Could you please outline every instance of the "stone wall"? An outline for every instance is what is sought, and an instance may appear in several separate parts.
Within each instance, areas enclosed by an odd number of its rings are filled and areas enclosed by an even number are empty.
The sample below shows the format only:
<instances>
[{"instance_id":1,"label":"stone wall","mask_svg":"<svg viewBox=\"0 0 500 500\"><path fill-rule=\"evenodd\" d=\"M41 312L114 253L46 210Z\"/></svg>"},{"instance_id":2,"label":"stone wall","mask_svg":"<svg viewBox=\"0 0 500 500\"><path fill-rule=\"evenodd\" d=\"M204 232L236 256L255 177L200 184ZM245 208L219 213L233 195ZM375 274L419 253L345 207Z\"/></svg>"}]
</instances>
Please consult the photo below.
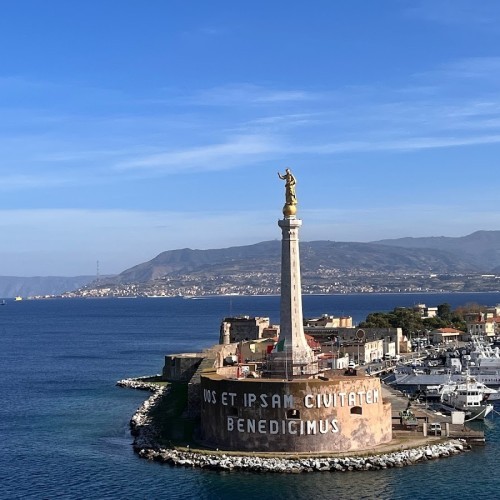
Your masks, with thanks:
<instances>
[{"instance_id":1,"label":"stone wall","mask_svg":"<svg viewBox=\"0 0 500 500\"><path fill-rule=\"evenodd\" d=\"M219 343L224 344L233 343L248 340L256 340L262 338L263 330L270 326L269 318L243 316L239 317L225 318L221 324L220 330Z\"/></svg>"},{"instance_id":2,"label":"stone wall","mask_svg":"<svg viewBox=\"0 0 500 500\"><path fill-rule=\"evenodd\" d=\"M163 379L169 381L178 381L185 382L189 381L206 355L199 353L185 353L183 354L165 355L165 363L162 372Z\"/></svg>"},{"instance_id":3,"label":"stone wall","mask_svg":"<svg viewBox=\"0 0 500 500\"><path fill-rule=\"evenodd\" d=\"M228 379L213 373L201 375L201 437L204 444L211 447L232 450L274 452L336 452L365 450L380 444L389 442L392 438L391 419L391 404L383 402L379 379L360 376L350 377L339 377L329 380L303 379L284 382L271 379Z\"/></svg>"}]
</instances>

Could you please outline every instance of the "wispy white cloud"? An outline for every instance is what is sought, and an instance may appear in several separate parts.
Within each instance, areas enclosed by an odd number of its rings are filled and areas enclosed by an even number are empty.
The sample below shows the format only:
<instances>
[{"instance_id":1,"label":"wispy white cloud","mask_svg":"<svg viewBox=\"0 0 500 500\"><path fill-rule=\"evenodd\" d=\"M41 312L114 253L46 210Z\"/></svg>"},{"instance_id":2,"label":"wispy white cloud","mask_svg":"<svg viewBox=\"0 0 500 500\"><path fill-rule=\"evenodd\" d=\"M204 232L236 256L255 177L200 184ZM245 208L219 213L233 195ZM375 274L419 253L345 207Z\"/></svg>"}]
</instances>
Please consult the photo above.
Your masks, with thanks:
<instances>
[{"instance_id":1,"label":"wispy white cloud","mask_svg":"<svg viewBox=\"0 0 500 500\"><path fill-rule=\"evenodd\" d=\"M35 90L60 90L64 86L51 80L33 79L27 78L21 75L4 75L0 77L0 90L3 92L23 92L28 91L32 92Z\"/></svg>"},{"instance_id":2,"label":"wispy white cloud","mask_svg":"<svg viewBox=\"0 0 500 500\"><path fill-rule=\"evenodd\" d=\"M253 84L229 84L222 86L191 91L179 91L179 89L165 88L160 95L140 99L135 102L152 105L183 106L200 106L227 107L232 106L247 107L266 106L274 104L290 104L317 100L321 99L321 94L303 89L278 89L273 87Z\"/></svg>"},{"instance_id":3,"label":"wispy white cloud","mask_svg":"<svg viewBox=\"0 0 500 500\"><path fill-rule=\"evenodd\" d=\"M376 140L370 141L360 141L342 142L326 144L321 144L300 149L303 152L307 152L313 154L329 154L351 152L390 151L406 151L439 148L455 147L485 144L495 144L500 143L500 134L496 135L491 135L472 137L421 137L401 138L397 140L387 141Z\"/></svg>"},{"instance_id":4,"label":"wispy white cloud","mask_svg":"<svg viewBox=\"0 0 500 500\"><path fill-rule=\"evenodd\" d=\"M361 153L391 151L412 151L500 143L500 134L496 135L480 135L472 137L463 137L445 136L439 137L427 136L402 137L390 140L377 137L371 139L346 141L317 142L287 143L245 139L240 141L168 152L139 157L134 160L119 163L115 168L119 170L137 170L148 174L152 172L156 174L177 173L189 173L201 171L216 171L239 167L285 155L331 155L349 153Z\"/></svg>"},{"instance_id":5,"label":"wispy white cloud","mask_svg":"<svg viewBox=\"0 0 500 500\"><path fill-rule=\"evenodd\" d=\"M180 150L172 150L161 153L138 157L132 160L119 163L116 168L120 170L133 169L148 169L159 170L163 172L189 172L203 170L220 170L252 163L279 151L284 151L278 140L261 136L239 136L230 138L226 142L198 147L188 148Z\"/></svg>"},{"instance_id":6,"label":"wispy white cloud","mask_svg":"<svg viewBox=\"0 0 500 500\"><path fill-rule=\"evenodd\" d=\"M200 33L201 33L208 36L217 36L221 35L227 31L226 29L220 27L212 26L205 26L200 29Z\"/></svg>"},{"instance_id":7,"label":"wispy white cloud","mask_svg":"<svg viewBox=\"0 0 500 500\"><path fill-rule=\"evenodd\" d=\"M416 78L435 82L435 88L443 88L444 85L449 86L454 86L461 83L462 80L468 84L470 79L482 80L484 84L493 81L498 81L500 74L500 57L470 57L448 62L430 70L413 75Z\"/></svg>"},{"instance_id":8,"label":"wispy white cloud","mask_svg":"<svg viewBox=\"0 0 500 500\"><path fill-rule=\"evenodd\" d=\"M414 75L402 86L345 87L322 92L248 84L223 86L194 92L175 93L176 107L154 107L137 101L117 112L89 115L84 111L33 110L31 122L29 108L23 109L18 118L10 109L7 115L10 126L0 133L0 152L8 164L10 159L17 167L16 176L7 177L1 189L7 190L82 182L107 183L112 176L132 175L145 177L230 169L292 155L329 155L384 151L408 151L498 143L500 134L500 97L478 85L472 95L466 85L458 85L473 77L481 82L500 77L500 57L463 59L445 64L425 74ZM106 94L97 93L96 107ZM44 177L37 174L38 167L44 167ZM84 178L90 170L94 175L90 181ZM6 78L3 84L13 87L11 79ZM63 165L67 168L64 176L58 176Z\"/></svg>"},{"instance_id":9,"label":"wispy white cloud","mask_svg":"<svg viewBox=\"0 0 500 500\"><path fill-rule=\"evenodd\" d=\"M452 63L444 67L444 70L449 72L453 76L464 78L487 78L491 76L497 78L500 76L500 57L478 57L474 58L467 58L454 63Z\"/></svg>"},{"instance_id":10,"label":"wispy white cloud","mask_svg":"<svg viewBox=\"0 0 500 500\"><path fill-rule=\"evenodd\" d=\"M481 2L473 0L414 0L408 4L406 11L407 15L428 21L448 25L453 25L471 28L482 28L487 27L496 28L500 19L500 7L497 1L486 0Z\"/></svg>"},{"instance_id":11,"label":"wispy white cloud","mask_svg":"<svg viewBox=\"0 0 500 500\"><path fill-rule=\"evenodd\" d=\"M186 99L186 100L199 105L217 106L250 105L268 105L274 103L289 103L316 100L321 96L310 91L289 89L277 89L250 84L241 84L239 85L229 85L203 90Z\"/></svg>"},{"instance_id":12,"label":"wispy white cloud","mask_svg":"<svg viewBox=\"0 0 500 500\"><path fill-rule=\"evenodd\" d=\"M187 40L194 43L204 43L211 38L220 37L231 33L231 29L226 25L210 24L208 25L194 26L186 30L182 30L179 34L182 39Z\"/></svg>"},{"instance_id":13,"label":"wispy white cloud","mask_svg":"<svg viewBox=\"0 0 500 500\"><path fill-rule=\"evenodd\" d=\"M2 177L2 181L0 184L0 191L7 191L23 189L23 190L30 189L38 189L50 187L61 187L70 184L69 178L64 178L60 176L44 175L24 175L6 175Z\"/></svg>"},{"instance_id":14,"label":"wispy white cloud","mask_svg":"<svg viewBox=\"0 0 500 500\"><path fill-rule=\"evenodd\" d=\"M302 129L317 126L324 122L323 112L310 112L308 113L299 113L265 116L256 118L248 121L236 126L234 130L241 133L251 133L262 134L264 130L269 133L282 135L288 131L289 134L291 129Z\"/></svg>"}]
</instances>

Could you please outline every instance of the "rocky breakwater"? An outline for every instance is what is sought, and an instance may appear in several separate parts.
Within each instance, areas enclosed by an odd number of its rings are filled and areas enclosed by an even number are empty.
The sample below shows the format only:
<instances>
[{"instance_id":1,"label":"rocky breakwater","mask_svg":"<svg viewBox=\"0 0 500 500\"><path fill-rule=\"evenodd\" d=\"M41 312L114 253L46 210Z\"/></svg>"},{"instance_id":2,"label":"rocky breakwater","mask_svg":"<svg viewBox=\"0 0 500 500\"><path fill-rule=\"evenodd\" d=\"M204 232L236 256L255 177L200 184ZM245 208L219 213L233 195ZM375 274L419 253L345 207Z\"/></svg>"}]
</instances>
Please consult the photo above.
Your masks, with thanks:
<instances>
[{"instance_id":1,"label":"rocky breakwater","mask_svg":"<svg viewBox=\"0 0 500 500\"><path fill-rule=\"evenodd\" d=\"M122 387L148 391L153 393L135 412L130 421L131 434L134 438L133 446L137 453L144 449L157 449L157 442L158 432L149 412L157 405L165 393L169 390L169 386L160 386L156 383L150 382L151 377L142 377L144 378L125 379L118 381L116 385Z\"/></svg>"},{"instance_id":2,"label":"rocky breakwater","mask_svg":"<svg viewBox=\"0 0 500 500\"><path fill-rule=\"evenodd\" d=\"M162 447L158 445L158 432L150 415L151 411L168 391L168 387L164 387L148 381L148 377L141 379L128 379L117 382L118 386L150 391L154 393L137 409L130 422L131 432L134 437L134 450L142 458L177 466L196 467L218 470L241 470L257 472L295 473L321 471L336 471L340 472L374 470L402 467L440 458L453 456L471 448L464 440L456 439L385 453L363 456L327 457L287 458L250 455L240 456L235 454L213 453Z\"/></svg>"},{"instance_id":3,"label":"rocky breakwater","mask_svg":"<svg viewBox=\"0 0 500 500\"><path fill-rule=\"evenodd\" d=\"M116 383L116 385L121 387L130 388L147 391L154 392L158 391L161 387L156 383L151 381L152 377L151 376L147 377L131 378L121 380Z\"/></svg>"},{"instance_id":4,"label":"rocky breakwater","mask_svg":"<svg viewBox=\"0 0 500 500\"><path fill-rule=\"evenodd\" d=\"M144 448L137 451L140 456L147 459L179 466L196 467L220 470L241 470L259 472L295 473L321 471L336 471L341 472L354 471L377 470L413 465L419 462L450 456L462 452L469 447L461 440L451 440L446 442L390 453L363 457L359 456L337 458L317 457L292 459L288 458L267 458L256 456L237 456L222 454L209 454L171 449L162 449Z\"/></svg>"}]
</instances>

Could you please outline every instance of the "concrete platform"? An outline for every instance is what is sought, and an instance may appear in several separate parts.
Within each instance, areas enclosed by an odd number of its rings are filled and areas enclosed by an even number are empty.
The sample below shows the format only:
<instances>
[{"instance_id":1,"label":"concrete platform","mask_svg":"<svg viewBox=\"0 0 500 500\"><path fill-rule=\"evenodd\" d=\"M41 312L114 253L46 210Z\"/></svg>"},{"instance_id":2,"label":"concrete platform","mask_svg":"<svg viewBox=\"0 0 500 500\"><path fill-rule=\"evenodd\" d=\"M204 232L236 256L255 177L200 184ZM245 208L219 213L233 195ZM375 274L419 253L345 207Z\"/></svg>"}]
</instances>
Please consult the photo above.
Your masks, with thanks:
<instances>
[{"instance_id":1,"label":"concrete platform","mask_svg":"<svg viewBox=\"0 0 500 500\"><path fill-rule=\"evenodd\" d=\"M382 391L383 397L390 401L392 406L393 426L393 437L396 439L407 439L422 440L426 443L433 438L439 438L446 437L466 440L470 444L475 444L480 445L485 443L485 438L484 431L472 429L466 425L454 424L451 423L451 417L435 411L422 405L411 404L409 399L400 392L382 383ZM432 435L424 436L422 429L423 422L432 423L441 423L443 430L442 434L437 436ZM409 409L415 416L418 423L416 426L410 426L400 425L400 412ZM448 424L449 433L445 433L446 424Z\"/></svg>"}]
</instances>

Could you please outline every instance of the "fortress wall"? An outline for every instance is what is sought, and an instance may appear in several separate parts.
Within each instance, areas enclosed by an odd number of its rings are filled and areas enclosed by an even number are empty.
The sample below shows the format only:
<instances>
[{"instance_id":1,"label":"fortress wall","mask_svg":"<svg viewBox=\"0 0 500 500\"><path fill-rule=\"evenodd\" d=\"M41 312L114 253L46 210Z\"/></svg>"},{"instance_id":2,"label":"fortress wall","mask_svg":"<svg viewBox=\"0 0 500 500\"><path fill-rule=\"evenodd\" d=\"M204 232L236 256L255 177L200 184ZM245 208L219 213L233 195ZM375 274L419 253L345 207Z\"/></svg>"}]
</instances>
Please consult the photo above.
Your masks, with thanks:
<instances>
[{"instance_id":1,"label":"fortress wall","mask_svg":"<svg viewBox=\"0 0 500 500\"><path fill-rule=\"evenodd\" d=\"M183 381L187 382L193 375L204 358L205 356L199 353L185 353L181 354L165 355L165 363L162 372L162 376L164 380L175 381Z\"/></svg>"},{"instance_id":2,"label":"fortress wall","mask_svg":"<svg viewBox=\"0 0 500 500\"><path fill-rule=\"evenodd\" d=\"M216 374L201 375L201 434L203 443L214 448L246 451L291 452L336 452L364 450L392 440L391 404L383 402L379 379L364 377L340 377L330 380L307 380L279 381L271 379L244 379L240 380L223 378Z\"/></svg>"}]
</instances>

